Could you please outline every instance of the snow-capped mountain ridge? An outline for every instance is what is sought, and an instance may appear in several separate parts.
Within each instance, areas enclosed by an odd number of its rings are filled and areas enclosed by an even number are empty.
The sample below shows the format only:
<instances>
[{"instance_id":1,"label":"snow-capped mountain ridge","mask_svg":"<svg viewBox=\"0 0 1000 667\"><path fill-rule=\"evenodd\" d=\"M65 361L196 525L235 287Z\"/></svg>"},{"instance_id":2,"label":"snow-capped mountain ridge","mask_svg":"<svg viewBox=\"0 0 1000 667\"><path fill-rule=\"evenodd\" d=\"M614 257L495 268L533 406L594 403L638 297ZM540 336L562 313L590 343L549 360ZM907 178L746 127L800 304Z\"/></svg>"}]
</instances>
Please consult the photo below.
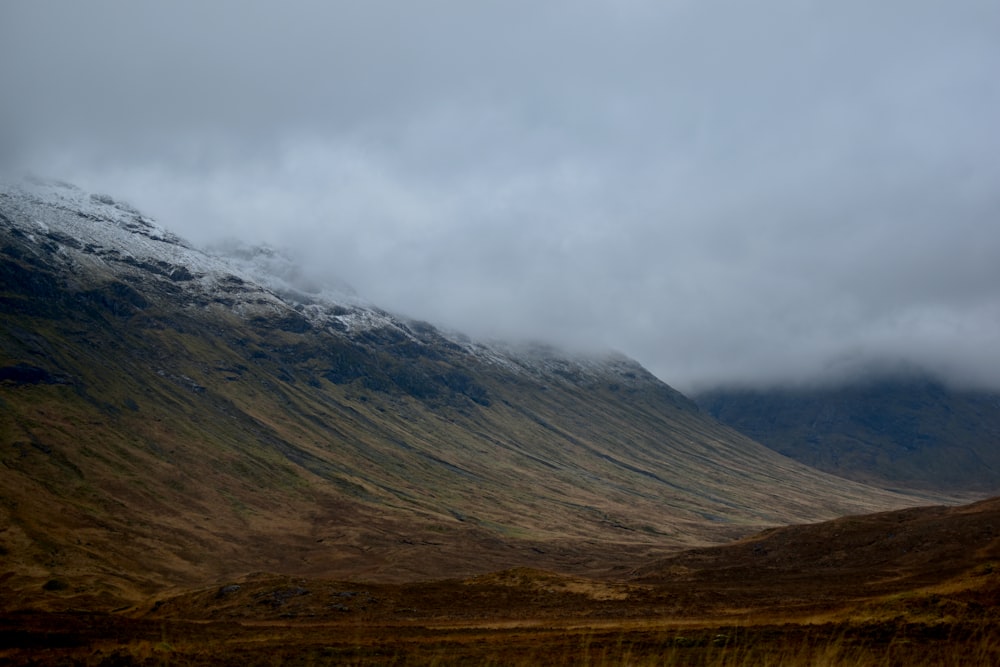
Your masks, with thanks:
<instances>
[{"instance_id":1,"label":"snow-capped mountain ridge","mask_svg":"<svg viewBox=\"0 0 1000 667\"><path fill-rule=\"evenodd\" d=\"M32 178L0 183L0 200L8 213L1 221L52 251L84 281L89 274L98 280L121 279L132 286L157 284L172 300L180 289L190 309L227 309L246 319L261 317L287 318L289 326L312 327L338 336L356 336L372 330L391 330L417 347L444 342L481 362L515 373L593 380L610 374L628 383L659 382L635 362L617 354L595 355L569 354L550 346L474 340L458 332L446 332L429 325L387 313L357 295L348 284L305 273L295 259L280 249L234 242L214 246L203 252L128 204L102 194L91 194L69 183Z\"/></svg>"}]
</instances>

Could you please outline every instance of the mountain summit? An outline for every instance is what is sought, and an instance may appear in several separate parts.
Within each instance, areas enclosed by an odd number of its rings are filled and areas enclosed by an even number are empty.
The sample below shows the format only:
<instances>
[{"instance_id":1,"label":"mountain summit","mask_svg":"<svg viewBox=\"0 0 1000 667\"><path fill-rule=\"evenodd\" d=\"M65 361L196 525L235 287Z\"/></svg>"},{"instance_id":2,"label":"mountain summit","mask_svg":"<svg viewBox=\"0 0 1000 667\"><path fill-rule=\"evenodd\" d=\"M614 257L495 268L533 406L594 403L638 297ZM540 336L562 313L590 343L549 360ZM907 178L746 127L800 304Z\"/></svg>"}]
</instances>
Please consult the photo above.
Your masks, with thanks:
<instances>
[{"instance_id":1,"label":"mountain summit","mask_svg":"<svg viewBox=\"0 0 1000 667\"><path fill-rule=\"evenodd\" d=\"M89 194L70 185L35 180L0 187L0 545L7 569L2 585L8 606L112 606L171 586L205 582L252 571L392 580L475 573L528 564L577 572L608 571L630 556L664 554L685 545L719 542L769 525L804 522L913 504L918 500L836 478L791 461L714 421L683 396L625 357L572 355L551 348L475 341L368 306L344 288L305 284L275 257L245 251L229 257L203 253L114 197Z\"/></svg>"}]
</instances>

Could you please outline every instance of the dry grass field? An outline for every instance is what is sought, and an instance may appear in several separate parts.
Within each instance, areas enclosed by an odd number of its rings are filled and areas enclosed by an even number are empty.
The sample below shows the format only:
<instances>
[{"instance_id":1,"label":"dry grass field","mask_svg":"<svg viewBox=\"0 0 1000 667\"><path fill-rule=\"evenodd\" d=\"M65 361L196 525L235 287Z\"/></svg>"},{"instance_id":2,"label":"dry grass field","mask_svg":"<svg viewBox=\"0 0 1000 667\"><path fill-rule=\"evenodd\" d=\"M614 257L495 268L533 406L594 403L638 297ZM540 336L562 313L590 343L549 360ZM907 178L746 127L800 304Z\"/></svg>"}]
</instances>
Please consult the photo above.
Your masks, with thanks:
<instances>
[{"instance_id":1,"label":"dry grass field","mask_svg":"<svg viewBox=\"0 0 1000 667\"><path fill-rule=\"evenodd\" d=\"M772 530L727 546L692 550L634 569L625 577L601 580L522 568L469 578L405 583L366 583L257 574L199 589L163 596L110 614L68 609L58 612L8 611L0 622L0 665L434 665L457 664L516 665L1000 665L1000 499L955 508L936 507L899 511ZM40 595L69 595L54 585Z\"/></svg>"}]
</instances>

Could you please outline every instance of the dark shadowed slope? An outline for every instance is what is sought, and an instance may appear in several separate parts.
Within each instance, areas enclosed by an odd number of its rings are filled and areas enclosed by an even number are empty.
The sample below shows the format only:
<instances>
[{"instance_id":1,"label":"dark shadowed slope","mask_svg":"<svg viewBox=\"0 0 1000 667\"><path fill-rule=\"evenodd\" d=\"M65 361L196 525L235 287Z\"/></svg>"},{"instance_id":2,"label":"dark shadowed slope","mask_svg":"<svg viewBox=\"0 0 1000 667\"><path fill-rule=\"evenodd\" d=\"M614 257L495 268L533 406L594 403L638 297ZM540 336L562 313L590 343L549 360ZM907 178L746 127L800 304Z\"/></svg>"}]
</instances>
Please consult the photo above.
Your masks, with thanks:
<instances>
[{"instance_id":1,"label":"dark shadowed slope","mask_svg":"<svg viewBox=\"0 0 1000 667\"><path fill-rule=\"evenodd\" d=\"M834 388L751 390L717 390L698 397L699 404L721 421L785 455L825 471L878 486L958 492L997 493L1000 489L1000 395L991 392L953 389L927 376L896 377L879 380L869 380Z\"/></svg>"},{"instance_id":2,"label":"dark shadowed slope","mask_svg":"<svg viewBox=\"0 0 1000 667\"><path fill-rule=\"evenodd\" d=\"M809 613L840 611L867 616L919 615L936 621L986 613L995 618L1000 600L1000 576L996 573L1000 552L1000 499L995 498L959 507L925 507L842 518L816 524L775 528L729 545L691 550L638 569L632 581L691 596L691 605L738 612L741 608L766 617L794 616Z\"/></svg>"}]
</instances>

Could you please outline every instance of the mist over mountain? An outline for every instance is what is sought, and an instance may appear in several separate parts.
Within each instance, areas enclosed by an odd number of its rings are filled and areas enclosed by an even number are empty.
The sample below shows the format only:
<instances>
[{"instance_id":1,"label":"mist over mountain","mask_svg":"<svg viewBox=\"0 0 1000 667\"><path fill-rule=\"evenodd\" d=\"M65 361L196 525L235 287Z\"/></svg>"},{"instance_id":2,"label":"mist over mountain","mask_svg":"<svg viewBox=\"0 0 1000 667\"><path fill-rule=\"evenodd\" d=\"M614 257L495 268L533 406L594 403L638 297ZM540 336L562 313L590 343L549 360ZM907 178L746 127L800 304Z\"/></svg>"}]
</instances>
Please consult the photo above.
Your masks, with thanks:
<instances>
[{"instance_id":1,"label":"mist over mountain","mask_svg":"<svg viewBox=\"0 0 1000 667\"><path fill-rule=\"evenodd\" d=\"M380 307L485 337L534 338L583 347L620 349L684 392L735 383L753 386L841 380L872 364L903 360L968 387L1000 389L1000 325L999 134L1000 8L993 2L844 2L828 5L771 0L759 3L552 2L438 2L418 9L386 3L256 2L251 12L235 1L150 3L56 1L6 3L0 23L0 147L0 159L126 199L201 247L222 236L295 249L311 272L337 274Z\"/></svg>"}]
</instances>

